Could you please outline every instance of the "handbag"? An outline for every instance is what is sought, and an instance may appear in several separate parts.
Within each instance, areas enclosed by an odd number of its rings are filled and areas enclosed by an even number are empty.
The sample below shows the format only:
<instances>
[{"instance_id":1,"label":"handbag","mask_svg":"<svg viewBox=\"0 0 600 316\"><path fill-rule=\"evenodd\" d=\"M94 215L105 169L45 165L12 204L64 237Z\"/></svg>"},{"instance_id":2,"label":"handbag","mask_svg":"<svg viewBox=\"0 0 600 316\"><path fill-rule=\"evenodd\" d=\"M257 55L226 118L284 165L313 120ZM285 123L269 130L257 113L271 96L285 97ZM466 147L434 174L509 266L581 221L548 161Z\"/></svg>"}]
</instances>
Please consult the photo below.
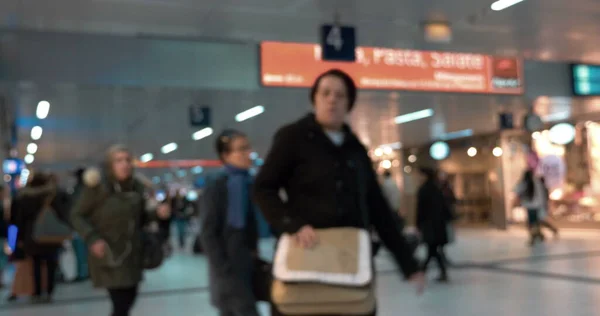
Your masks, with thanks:
<instances>
[{"instance_id":1,"label":"handbag","mask_svg":"<svg viewBox=\"0 0 600 316\"><path fill-rule=\"evenodd\" d=\"M65 240L69 240L72 236L72 233L70 227L59 219L55 211L51 206L54 196L50 196L46 200L39 215L34 224L33 233L33 240L38 243L43 244L62 244Z\"/></svg>"},{"instance_id":2,"label":"handbag","mask_svg":"<svg viewBox=\"0 0 600 316\"><path fill-rule=\"evenodd\" d=\"M257 257L254 261L253 270L252 283L253 293L255 297L256 301L271 302L271 286L273 282L272 271L272 264Z\"/></svg>"},{"instance_id":3,"label":"handbag","mask_svg":"<svg viewBox=\"0 0 600 316\"><path fill-rule=\"evenodd\" d=\"M456 240L456 235L453 223L448 223L446 224L446 228L447 238L448 244L454 243Z\"/></svg>"},{"instance_id":4,"label":"handbag","mask_svg":"<svg viewBox=\"0 0 600 316\"><path fill-rule=\"evenodd\" d=\"M343 227L345 228L315 229L320 243L313 248L309 249L301 248L294 243L290 235L284 233L279 242L275 256L273 273L275 280L272 285L271 296L272 301L280 312L289 315L307 315L311 314L326 315L363 315L372 312L375 308L376 302L374 289L371 242L369 233L363 229Z\"/></svg>"},{"instance_id":5,"label":"handbag","mask_svg":"<svg viewBox=\"0 0 600 316\"><path fill-rule=\"evenodd\" d=\"M371 313L376 309L375 282L372 260L372 245L369 230L371 226L366 198L367 192L365 185L368 181L359 163L356 172L358 188L359 205L364 229L352 228L347 227L343 228L315 229L319 242L317 246L311 249L304 249L296 246L288 234L282 235L277 247L274 263L274 278L271 294L273 303L280 312L289 315L363 315Z\"/></svg>"},{"instance_id":6,"label":"handbag","mask_svg":"<svg viewBox=\"0 0 600 316\"><path fill-rule=\"evenodd\" d=\"M163 262L165 257L161 241L160 234L143 231L143 268L147 270L151 270L160 267Z\"/></svg>"}]
</instances>

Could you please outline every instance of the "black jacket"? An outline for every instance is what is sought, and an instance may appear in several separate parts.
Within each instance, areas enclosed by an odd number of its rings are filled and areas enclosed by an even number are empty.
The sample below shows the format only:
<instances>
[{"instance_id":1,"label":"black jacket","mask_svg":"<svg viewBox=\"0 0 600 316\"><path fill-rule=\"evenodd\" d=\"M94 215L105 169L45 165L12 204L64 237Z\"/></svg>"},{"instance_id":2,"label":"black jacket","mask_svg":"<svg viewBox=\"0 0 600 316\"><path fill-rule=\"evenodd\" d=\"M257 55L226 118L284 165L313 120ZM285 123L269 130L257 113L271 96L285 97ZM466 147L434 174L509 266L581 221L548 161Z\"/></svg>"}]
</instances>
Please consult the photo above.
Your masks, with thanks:
<instances>
[{"instance_id":1,"label":"black jacket","mask_svg":"<svg viewBox=\"0 0 600 316\"><path fill-rule=\"evenodd\" d=\"M226 172L221 171L208 176L202 199L203 205L203 217L200 238L209 262L209 277L211 301L216 308L224 308L229 304L241 304L246 306L255 304L255 299L250 284L246 281L252 278L252 266L258 246L258 233L256 223L253 216L247 216L248 222L245 229L237 229L227 225L228 193L227 184L228 176Z\"/></svg>"},{"instance_id":2,"label":"black jacket","mask_svg":"<svg viewBox=\"0 0 600 316\"><path fill-rule=\"evenodd\" d=\"M391 251L406 277L417 271L417 265L411 251L393 217L391 208L383 195L366 149L347 126L344 127L345 138L342 146L336 146L317 123L312 113L300 120L282 128L277 132L271 149L255 181L254 188L254 198L269 224L277 231L283 233L296 233L303 225L310 225L316 228L346 227L375 228L383 242ZM288 200L284 204L278 193L281 188L285 189Z\"/></svg>"},{"instance_id":3,"label":"black jacket","mask_svg":"<svg viewBox=\"0 0 600 316\"><path fill-rule=\"evenodd\" d=\"M12 207L16 217L15 224L19 227L18 236L18 240L23 243L26 255L54 255L63 246L60 244L39 244L33 239L35 224L43 209L45 201L49 196L54 195L51 205L51 207L59 219L65 220L62 215L65 209L68 205L64 204L66 200L64 198L66 194L51 185L33 188L29 187L25 187L18 192L17 196L13 201Z\"/></svg>"},{"instance_id":4,"label":"black jacket","mask_svg":"<svg viewBox=\"0 0 600 316\"><path fill-rule=\"evenodd\" d=\"M444 245L448 243L447 225L452 219L452 215L446 198L441 188L433 181L426 181L419 189L417 199L417 228L421 231L424 242L431 245Z\"/></svg>"}]
</instances>

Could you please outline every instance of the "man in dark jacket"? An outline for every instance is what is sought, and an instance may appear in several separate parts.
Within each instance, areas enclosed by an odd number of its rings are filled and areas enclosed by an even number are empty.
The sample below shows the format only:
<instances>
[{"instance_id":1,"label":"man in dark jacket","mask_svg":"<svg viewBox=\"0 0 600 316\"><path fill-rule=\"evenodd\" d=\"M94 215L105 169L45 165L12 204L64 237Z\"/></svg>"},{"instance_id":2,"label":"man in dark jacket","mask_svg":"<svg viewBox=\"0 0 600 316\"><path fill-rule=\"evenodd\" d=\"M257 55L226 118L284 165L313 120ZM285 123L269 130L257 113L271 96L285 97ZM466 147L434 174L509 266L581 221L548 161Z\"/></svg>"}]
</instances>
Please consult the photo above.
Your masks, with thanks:
<instances>
[{"instance_id":1,"label":"man in dark jacket","mask_svg":"<svg viewBox=\"0 0 600 316\"><path fill-rule=\"evenodd\" d=\"M304 247L311 247L317 243L315 230L339 227L354 227L369 230L373 227L398 264L405 276L416 282L419 292L424 288L424 276L419 272L411 250L393 218L391 208L384 196L366 149L360 142L345 121L356 100L357 90L352 78L342 71L333 69L319 76L311 90L310 97L314 111L298 121L283 127L276 133L271 149L256 179L254 190L254 198L268 222L276 231L290 234ZM279 195L281 189L285 190L288 201L283 201ZM277 315L277 309L271 313Z\"/></svg>"},{"instance_id":2,"label":"man in dark jacket","mask_svg":"<svg viewBox=\"0 0 600 316\"><path fill-rule=\"evenodd\" d=\"M439 282L447 282L448 278L443 247L448 244L447 225L451 219L450 209L447 205L446 200L437 180L437 175L434 169L427 167L422 167L419 169L423 182L419 189L417 197L417 226L422 236L423 241L428 247L428 255L422 267L425 270L431 259L436 259L440 270Z\"/></svg>"}]
</instances>

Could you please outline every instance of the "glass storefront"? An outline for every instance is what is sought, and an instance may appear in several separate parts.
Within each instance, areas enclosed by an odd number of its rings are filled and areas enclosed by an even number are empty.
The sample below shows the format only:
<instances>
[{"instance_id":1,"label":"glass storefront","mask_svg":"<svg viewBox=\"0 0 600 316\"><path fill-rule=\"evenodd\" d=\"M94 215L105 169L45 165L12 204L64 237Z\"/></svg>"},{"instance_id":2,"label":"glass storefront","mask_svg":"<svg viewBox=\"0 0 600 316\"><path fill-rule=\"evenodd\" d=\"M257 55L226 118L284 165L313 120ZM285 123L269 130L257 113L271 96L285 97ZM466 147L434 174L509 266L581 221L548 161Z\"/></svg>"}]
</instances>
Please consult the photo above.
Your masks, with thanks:
<instances>
[{"instance_id":1,"label":"glass storefront","mask_svg":"<svg viewBox=\"0 0 600 316\"><path fill-rule=\"evenodd\" d=\"M531 134L531 146L537 154L537 164L536 173L544 179L550 193L550 200L548 214L553 221L561 226L578 227L600 227L600 124L592 122L582 122L575 125L572 139L559 139L567 134L554 132L550 129ZM512 209L512 222L521 222L525 220L525 214L522 208L517 207Z\"/></svg>"}]
</instances>

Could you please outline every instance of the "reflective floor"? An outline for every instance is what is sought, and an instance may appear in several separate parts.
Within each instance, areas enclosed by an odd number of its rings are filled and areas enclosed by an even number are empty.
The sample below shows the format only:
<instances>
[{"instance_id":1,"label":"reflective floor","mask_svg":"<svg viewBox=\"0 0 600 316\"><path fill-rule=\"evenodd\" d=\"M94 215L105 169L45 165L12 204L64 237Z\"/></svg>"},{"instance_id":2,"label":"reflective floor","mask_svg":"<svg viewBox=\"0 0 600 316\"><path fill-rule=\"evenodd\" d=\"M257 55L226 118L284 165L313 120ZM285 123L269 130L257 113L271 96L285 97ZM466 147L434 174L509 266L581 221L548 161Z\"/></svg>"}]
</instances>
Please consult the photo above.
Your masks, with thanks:
<instances>
[{"instance_id":1,"label":"reflective floor","mask_svg":"<svg viewBox=\"0 0 600 316\"><path fill-rule=\"evenodd\" d=\"M527 247L525 233L519 230L504 232L487 230L464 230L459 233L458 242L448 248L448 253L455 266L450 272L451 283L447 285L431 283L423 296L417 297L410 285L402 281L386 253L381 253L377 259L378 271L379 316L418 315L472 316L517 315L598 315L600 311L600 232L562 232L560 240L550 240L545 244L531 248ZM177 253L159 270L148 273L133 315L170 315L174 316L193 315L212 316L218 314L208 303L206 264L204 257L196 257L183 253ZM43 315L48 316L71 315L104 316L109 315L109 304L102 291L93 290L89 283L58 286L53 305L31 305L25 300L9 304L0 302L0 315L15 316ZM268 257L272 246L266 242L263 246L264 255ZM429 278L435 278L435 266L431 266ZM265 306L261 306L264 315L269 315Z\"/></svg>"}]
</instances>

